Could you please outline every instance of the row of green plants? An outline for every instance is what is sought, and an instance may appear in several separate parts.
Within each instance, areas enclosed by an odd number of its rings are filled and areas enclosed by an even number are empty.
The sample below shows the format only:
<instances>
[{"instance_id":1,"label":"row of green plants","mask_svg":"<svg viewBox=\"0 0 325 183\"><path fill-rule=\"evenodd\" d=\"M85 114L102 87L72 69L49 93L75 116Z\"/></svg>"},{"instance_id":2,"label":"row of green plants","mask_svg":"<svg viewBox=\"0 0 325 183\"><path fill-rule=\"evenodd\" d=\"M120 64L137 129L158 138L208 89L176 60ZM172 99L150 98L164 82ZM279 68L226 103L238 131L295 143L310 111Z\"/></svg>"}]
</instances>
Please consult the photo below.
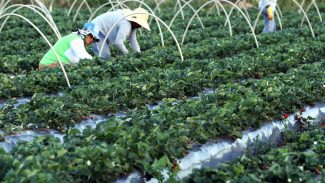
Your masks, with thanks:
<instances>
[{"instance_id":1,"label":"row of green plants","mask_svg":"<svg viewBox=\"0 0 325 183\"><path fill-rule=\"evenodd\" d=\"M248 147L246 154L234 162L225 164L215 168L205 168L200 170L196 170L189 177L182 181L187 183L204 182L208 183L217 182L325 182L325 172L324 168L325 164L325 155L324 157L325 146L324 142L325 128L317 126L315 127L309 127L300 132L286 131L283 134L283 143L278 144L278 146L265 142L258 142Z\"/></svg>"},{"instance_id":2,"label":"row of green plants","mask_svg":"<svg viewBox=\"0 0 325 183\"><path fill-rule=\"evenodd\" d=\"M320 77L323 72L324 62L303 65L297 68L291 69L286 73L275 74L259 80L251 80L241 83L231 83L220 85L217 93L204 96L199 100L188 100L175 104L175 99L165 99L159 109L151 111L146 108L139 108L130 111L126 117L121 119L111 118L93 130L87 129L81 134L78 130L72 129L68 131L63 144L58 140L52 137L43 137L31 142L23 142L10 153L2 153L1 160L3 179L8 181L41 180L49 181L60 180L64 182L103 181L112 181L118 176L137 170L147 175L162 178L160 171L166 168L177 174L176 163L176 158L180 158L186 155L193 145L204 143L211 139L217 138L221 134L236 137L240 136L240 131L248 127L257 127L261 122L274 118L279 118L281 114L290 112L301 107L306 104L324 100L324 90L322 85L325 77Z\"/></svg>"},{"instance_id":3,"label":"row of green plants","mask_svg":"<svg viewBox=\"0 0 325 183\"><path fill-rule=\"evenodd\" d=\"M21 106L16 110L12 104L2 110L2 127L9 125L9 130L13 124L26 126L30 123L37 125L40 128L61 128L66 125L72 125L79 121L81 116L85 114L94 113L106 114L109 112L114 112L142 106L153 103L164 98L185 98L189 96L197 95L205 87L212 87L217 88L220 84L240 81L244 79L259 79L274 73L285 72L289 69L297 67L302 64L318 62L323 56L324 50L324 46L317 41L312 40L308 41L299 41L295 44L289 43L284 43L268 47L266 50L253 50L248 53L244 53L235 57L218 60L211 59L203 60L188 60L185 65L179 62L172 64L165 68L153 68L143 71L139 71L137 76L132 73L125 73L117 77L104 79L90 78L89 74L83 77L89 77L86 81L80 76L75 78L75 80L84 80L83 84L72 89L66 92L65 96L61 97L47 96L37 94L33 97L31 102ZM56 78L55 70L52 75L46 73L42 79L45 83ZM31 93L37 91L37 85L33 85L29 84ZM58 85L52 84L48 84L53 91ZM280 52L288 52L285 54L276 54ZM67 105L64 101L71 101ZM63 105L62 109L56 107ZM22 88L26 85L19 85Z\"/></svg>"},{"instance_id":4,"label":"row of green plants","mask_svg":"<svg viewBox=\"0 0 325 183\"><path fill-rule=\"evenodd\" d=\"M30 96L35 93L30 102L15 109L12 101L0 110L0 126L8 132L20 127L33 129L52 128L64 130L72 126L91 113L104 113L128 110L127 117L120 119L110 118L94 130L87 129L82 135L78 130L70 129L66 131L65 143L61 144L59 140L49 136L38 138L31 142L23 142L10 153L0 152L0 180L7 182L17 181L72 182L113 181L116 177L126 175L135 170L142 172L149 179L152 175L161 179L160 171L166 168L176 175L177 169L176 158L184 157L193 146L224 135L236 138L240 136L243 129L259 127L262 122L269 121L300 108L307 104L311 105L315 102L324 101L324 56L324 35L320 33L316 39L310 39L307 29L290 30L270 35L260 35L270 45L259 49L254 49L254 43L249 34L239 35L234 38L222 39L221 43L211 43L213 39L205 39L195 44L191 44L191 39L185 46L187 52L194 52L186 61L180 62L177 52L170 41L167 50L160 47L150 48L140 56L134 54L129 57L119 57L112 62L101 63L99 60L82 63L79 68L68 68L74 87L66 91L62 73L55 70L47 72L34 72L40 75L18 76L12 79L6 74L2 74L1 82L12 85L11 80L16 81L14 87L4 90L6 97L17 96ZM190 96L197 95L205 87L215 87L218 93L202 95L200 99L179 101L176 99L186 99ZM145 105L164 99L159 109L151 111ZM39 92L53 93L64 90L65 97L48 96ZM203 38L214 30L210 27L207 34L200 34ZM317 28L323 33L322 25ZM27 82L16 83L19 79ZM193 29L194 33L201 31ZM200 49L207 44L206 49Z\"/></svg>"},{"instance_id":5,"label":"row of green plants","mask_svg":"<svg viewBox=\"0 0 325 183\"><path fill-rule=\"evenodd\" d=\"M21 24L28 27L22 20L12 18L6 26L4 31L0 34L8 38L7 44L0 47L2 57L0 62L1 64L1 72L16 73L27 72L37 68L39 61L48 48L48 45L41 39L34 40L40 37L36 31L22 31L17 25ZM229 36L227 28L228 27L222 28L225 17L212 16L207 18L202 17L203 22L208 28L203 30L198 26L188 33L189 37L184 41L189 42L196 42L207 37L214 37L219 38ZM153 48L160 44L160 36L157 34L158 30L154 31L155 32L143 34L139 39L141 46L144 51ZM243 32L243 27L247 27L245 22L240 19L233 19L234 29L234 35L249 33L249 30ZM81 20L67 26L60 26L68 21L66 16L64 19L58 21L58 27L64 27L63 33L71 31L82 24ZM46 24L42 23L41 30L52 36L50 36L50 40L54 43L56 39L50 28ZM177 22L174 33L180 38L182 35L184 28L180 28L183 22ZM166 41L166 46L172 45L175 43L169 33L164 33L164 37ZM297 22L298 25L301 17L297 17L294 19L289 18L290 22ZM17 41L17 35L19 33L20 37L25 42ZM323 29L321 27L320 30L315 30L315 32L321 34ZM22 11L26 14L34 15L34 13ZM261 39L260 42L263 44L265 40ZM42 22L38 16L37 21ZM118 55L118 53L114 53L114 55ZM213 31L217 29L219 31ZM315 17L317 17L314 12Z\"/></svg>"},{"instance_id":6,"label":"row of green plants","mask_svg":"<svg viewBox=\"0 0 325 183\"><path fill-rule=\"evenodd\" d=\"M227 38L216 40L212 38L201 41L195 44L191 43L184 46L183 50L187 59L185 61L181 62L177 51L171 47L166 48L156 47L142 53L141 55L137 54L132 54L127 57L121 56L105 63L100 62L97 60L89 62L84 62L76 67L67 68L72 85L83 85L86 83L94 83L101 80L123 76L126 74L135 74L153 67L162 68L173 68L176 62L177 67L183 67L181 65L187 66L192 64L188 64L190 58L202 59L231 57L232 56L241 53L246 54L244 50L254 48L254 42L248 34L246 37L238 36L231 38ZM0 74L1 79L0 86L1 90L0 95L3 98L8 98L18 96L30 96L37 92L46 92L46 93L62 91L66 89L66 84L64 80L62 72L56 70L52 72L47 72L31 71L26 76L25 74L19 75L13 78L8 74ZM269 47L278 43L286 42L303 41L310 38L304 29L298 31L292 30L285 31L272 35L264 34L259 36L259 38L267 43L265 46ZM322 41L324 37L322 33L316 40ZM15 68L15 64L13 64L7 68ZM23 59L22 64L26 64Z\"/></svg>"}]
</instances>

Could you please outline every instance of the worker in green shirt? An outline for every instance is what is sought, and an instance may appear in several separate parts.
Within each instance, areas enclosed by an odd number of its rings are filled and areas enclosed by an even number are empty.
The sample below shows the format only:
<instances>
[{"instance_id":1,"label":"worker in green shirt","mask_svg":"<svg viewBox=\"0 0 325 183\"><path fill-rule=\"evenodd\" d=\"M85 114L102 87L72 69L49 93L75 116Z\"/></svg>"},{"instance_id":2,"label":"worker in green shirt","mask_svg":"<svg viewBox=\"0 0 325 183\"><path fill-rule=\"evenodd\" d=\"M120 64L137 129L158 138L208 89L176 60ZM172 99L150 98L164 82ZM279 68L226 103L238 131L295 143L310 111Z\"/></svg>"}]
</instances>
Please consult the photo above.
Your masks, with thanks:
<instances>
[{"instance_id":1,"label":"worker in green shirt","mask_svg":"<svg viewBox=\"0 0 325 183\"><path fill-rule=\"evenodd\" d=\"M87 52L85 47L99 41L99 31L97 27L92 23L86 23L83 29L78 29L77 31L70 34L58 40L56 44L53 47L59 58L62 63L66 65L71 64L76 64L82 59L92 59L92 56ZM59 62L56 55L51 48L43 57L39 64L39 70L43 70L46 68L53 68L59 66Z\"/></svg>"}]
</instances>

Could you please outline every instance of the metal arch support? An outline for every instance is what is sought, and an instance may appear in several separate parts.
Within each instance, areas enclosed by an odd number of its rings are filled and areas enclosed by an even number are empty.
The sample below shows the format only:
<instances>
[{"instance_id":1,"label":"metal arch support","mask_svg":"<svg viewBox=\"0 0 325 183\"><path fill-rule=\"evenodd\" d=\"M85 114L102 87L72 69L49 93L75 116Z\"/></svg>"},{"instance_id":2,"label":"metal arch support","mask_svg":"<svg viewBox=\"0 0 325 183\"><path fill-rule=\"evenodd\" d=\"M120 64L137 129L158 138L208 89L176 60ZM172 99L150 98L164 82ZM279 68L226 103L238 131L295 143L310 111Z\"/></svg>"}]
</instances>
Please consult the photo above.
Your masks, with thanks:
<instances>
[{"instance_id":1,"label":"metal arch support","mask_svg":"<svg viewBox=\"0 0 325 183\"><path fill-rule=\"evenodd\" d=\"M306 18L307 21L311 32L313 37L315 37L314 31L311 24L307 14L306 13L303 9L301 5L295 0L292 0L299 8L302 12L303 13L305 18Z\"/></svg>"},{"instance_id":2,"label":"metal arch support","mask_svg":"<svg viewBox=\"0 0 325 183\"><path fill-rule=\"evenodd\" d=\"M232 13L235 8L235 7L239 7L236 5L237 4L241 1L239 0L238 0L234 3L231 3L235 5L236 6L232 6L232 7L228 15L230 18L232 14ZM249 14L247 11L246 7L244 8L245 10L246 16L247 16L249 21L251 21ZM226 21L225 25L225 27L227 23ZM241 8L237 8L239 9Z\"/></svg>"},{"instance_id":3,"label":"metal arch support","mask_svg":"<svg viewBox=\"0 0 325 183\"><path fill-rule=\"evenodd\" d=\"M141 4L137 7L140 8L142 7L142 4ZM144 2L144 0L140 0L143 2Z\"/></svg>"},{"instance_id":4,"label":"metal arch support","mask_svg":"<svg viewBox=\"0 0 325 183\"><path fill-rule=\"evenodd\" d=\"M50 20L53 22L54 22L49 11L48 10L40 0L32 0L33 4L31 5L27 5L33 7L34 7L42 11L48 18ZM4 1L1 1L0 11L0 15L12 7L15 7L15 5L25 5L23 4L15 4L10 6L6 8L6 7L9 3L12 0L8 0L6 3L2 3L6 0L2 0ZM39 6L39 7L35 5L34 6L34 1L36 1L36 2Z\"/></svg>"},{"instance_id":5,"label":"metal arch support","mask_svg":"<svg viewBox=\"0 0 325 183\"><path fill-rule=\"evenodd\" d=\"M305 3L305 0L303 0L301 4L301 7L303 7ZM299 15L301 12L301 10L299 10Z\"/></svg>"},{"instance_id":6,"label":"metal arch support","mask_svg":"<svg viewBox=\"0 0 325 183\"><path fill-rule=\"evenodd\" d=\"M259 46L256 35L252 26L249 20L246 16L245 14L238 6L231 2L227 0L218 0L219 1L226 2L235 7L243 16L247 22L250 28L251 28L252 34L253 36L257 47L259 47ZM216 0L211 0L207 2L200 7L191 18L189 22L183 35L182 42L181 41L182 45L184 41L190 25L195 15L203 8L209 4L216 1Z\"/></svg>"},{"instance_id":7,"label":"metal arch support","mask_svg":"<svg viewBox=\"0 0 325 183\"><path fill-rule=\"evenodd\" d=\"M226 17L226 22L228 22L229 32L230 36L233 36L232 25L231 24L229 15L228 15L226 10L222 4L218 1L215 2L222 8L222 9Z\"/></svg>"},{"instance_id":8,"label":"metal arch support","mask_svg":"<svg viewBox=\"0 0 325 183\"><path fill-rule=\"evenodd\" d=\"M79 0L74 0L70 7L69 12L68 10L67 16L70 16L71 12L73 8L77 2Z\"/></svg>"},{"instance_id":9,"label":"metal arch support","mask_svg":"<svg viewBox=\"0 0 325 183\"><path fill-rule=\"evenodd\" d=\"M51 3L49 5L49 11L52 12L53 8L53 4L55 0L51 0Z\"/></svg>"},{"instance_id":10,"label":"metal arch support","mask_svg":"<svg viewBox=\"0 0 325 183\"><path fill-rule=\"evenodd\" d=\"M206 15L207 18L211 13L214 8L215 7L217 10L218 16L222 15L220 13L220 12L218 4L215 2L215 6L214 7L213 5L207 13L207 17Z\"/></svg>"},{"instance_id":11,"label":"metal arch support","mask_svg":"<svg viewBox=\"0 0 325 183\"><path fill-rule=\"evenodd\" d=\"M155 0L156 6L154 9L154 13L156 9L157 9L159 13L161 12L160 8L160 4L164 1L157 2L157 0Z\"/></svg>"},{"instance_id":12,"label":"metal arch support","mask_svg":"<svg viewBox=\"0 0 325 183\"><path fill-rule=\"evenodd\" d=\"M87 1L88 0L83 0L81 4L79 6L73 19L73 21L75 21L77 17L77 15L78 15L81 8L84 4L86 5L90 13L92 13L91 9Z\"/></svg>"},{"instance_id":13,"label":"metal arch support","mask_svg":"<svg viewBox=\"0 0 325 183\"><path fill-rule=\"evenodd\" d=\"M244 6L244 10L247 16L247 17L251 23L251 19L249 14L247 10L246 4L248 3L246 1L248 0L243 0Z\"/></svg>"},{"instance_id":14,"label":"metal arch support","mask_svg":"<svg viewBox=\"0 0 325 183\"><path fill-rule=\"evenodd\" d=\"M174 21L180 12L181 11L186 7L184 6L189 6L193 11L195 14L195 10L194 7L189 4L194 0L190 0L186 2L185 0L185 4L181 7L180 8L176 13L172 19L169 24L169 27L171 27ZM204 28L204 26L199 15L197 13L197 17L200 23L202 28Z\"/></svg>"},{"instance_id":15,"label":"metal arch support","mask_svg":"<svg viewBox=\"0 0 325 183\"><path fill-rule=\"evenodd\" d=\"M316 0L312 0L312 2L311 2L306 10L306 15L312 6L313 4L316 9L319 16L320 22L322 22L322 17L320 13L319 9L315 1ZM305 18L304 16L301 22L301 26L302 28Z\"/></svg>"},{"instance_id":16,"label":"metal arch support","mask_svg":"<svg viewBox=\"0 0 325 183\"><path fill-rule=\"evenodd\" d=\"M113 5L115 4L110 0L110 2L105 3L100 6L99 7L95 9L96 10L92 12L88 20L89 23L93 18L96 13L101 9L108 5L111 5L111 8L107 11L113 10L111 9L115 10L115 7L119 6L120 1L119 3L118 1L114 2L117 4Z\"/></svg>"},{"instance_id":17,"label":"metal arch support","mask_svg":"<svg viewBox=\"0 0 325 183\"><path fill-rule=\"evenodd\" d=\"M112 8L114 6L113 2L110 0L109 0L109 4L111 5ZM106 4L106 3L105 2L105 4ZM115 11L115 8L114 9Z\"/></svg>"},{"instance_id":18,"label":"metal arch support","mask_svg":"<svg viewBox=\"0 0 325 183\"><path fill-rule=\"evenodd\" d=\"M17 7L17 8L10 12L13 13L14 13L19 10L23 8L27 8L32 10L43 18L49 25L52 29L56 35L59 40L62 37L60 33L57 28L53 22L51 23L45 16L35 9L33 8L40 8L34 5L14 4L16 5L11 5L13 6L8 7L8 9L13 7ZM2 30L7 21L10 17L11 16L7 16L3 22L2 23L0 28L0 32L2 32Z\"/></svg>"},{"instance_id":19,"label":"metal arch support","mask_svg":"<svg viewBox=\"0 0 325 183\"><path fill-rule=\"evenodd\" d=\"M120 21L129 16L139 14L146 14L152 16L156 16L154 17L165 26L171 34L175 42L179 52L180 53L181 61L184 61L184 59L182 51L178 41L177 40L176 36L174 34L165 22L163 22L160 18L153 14L149 13L134 13L130 14L119 19L119 21L115 22L115 23L105 37L104 41L102 42L106 42L106 39L107 41L109 35L112 31L117 25ZM102 45L99 52L99 57L101 56L104 48L104 44L102 44Z\"/></svg>"},{"instance_id":20,"label":"metal arch support","mask_svg":"<svg viewBox=\"0 0 325 183\"><path fill-rule=\"evenodd\" d=\"M4 6L0 7L0 15L1 15L4 9L12 0L8 0L7 2L3 3L3 5ZM4 1L3 0L3 2L4 2Z\"/></svg>"},{"instance_id":21,"label":"metal arch support","mask_svg":"<svg viewBox=\"0 0 325 183\"><path fill-rule=\"evenodd\" d=\"M160 2L156 3L156 6L153 11L156 12L158 9L158 13L160 13L160 5L165 1L161 0Z\"/></svg>"},{"instance_id":22,"label":"metal arch support","mask_svg":"<svg viewBox=\"0 0 325 183\"><path fill-rule=\"evenodd\" d=\"M154 12L147 4L140 0L126 0L121 3L132 2L137 2L145 6L151 13L152 14L154 14ZM162 46L166 45L164 43L164 41L163 34L160 26L159 21L158 21L156 16L154 16L155 19L158 27L161 39ZM104 4L95 10L93 14L92 14L88 20L89 23L92 19L94 15L94 13L95 13L105 6L106 5L109 3L106 3ZM118 6L120 5L118 4L114 5L107 11L109 11Z\"/></svg>"},{"instance_id":23,"label":"metal arch support","mask_svg":"<svg viewBox=\"0 0 325 183\"><path fill-rule=\"evenodd\" d=\"M27 22L40 34L50 47L54 53L56 57L57 58L61 68L64 74L64 76L66 80L67 84L70 89L71 86L69 80L63 65L58 55L52 45L41 30L34 24L28 19L25 17L21 15L12 13L8 13L8 14L1 15L0 18L1 19L8 16L15 16L19 17Z\"/></svg>"},{"instance_id":24,"label":"metal arch support","mask_svg":"<svg viewBox=\"0 0 325 183\"><path fill-rule=\"evenodd\" d=\"M84 4L85 1L83 0L78 7L78 8L74 16L73 21L75 22L77 15L78 15L81 8Z\"/></svg>"},{"instance_id":25,"label":"metal arch support","mask_svg":"<svg viewBox=\"0 0 325 183\"><path fill-rule=\"evenodd\" d=\"M177 4L176 2L175 5L174 12L177 8L178 5L180 9L182 6L182 5L180 1L181 0L177 0ZM182 9L181 11L181 15L183 20L184 20L184 13Z\"/></svg>"},{"instance_id":26,"label":"metal arch support","mask_svg":"<svg viewBox=\"0 0 325 183\"><path fill-rule=\"evenodd\" d=\"M1 0L0 3L0 11L4 5L4 0Z\"/></svg>"},{"instance_id":27,"label":"metal arch support","mask_svg":"<svg viewBox=\"0 0 325 183\"><path fill-rule=\"evenodd\" d=\"M44 4L39 0L35 0L33 1L37 1L36 2L38 6L32 5L28 5L31 7L33 7L41 11L45 14L47 18L53 25L53 26L57 27L56 26L53 19L51 14ZM5 11L12 7L15 7L16 4L13 5L9 7L4 10Z\"/></svg>"},{"instance_id":28,"label":"metal arch support","mask_svg":"<svg viewBox=\"0 0 325 183\"><path fill-rule=\"evenodd\" d=\"M50 12L44 4L39 0L35 0L36 2L42 10L47 17L53 24L55 26L56 26L54 22L53 18Z\"/></svg>"},{"instance_id":29,"label":"metal arch support","mask_svg":"<svg viewBox=\"0 0 325 183\"><path fill-rule=\"evenodd\" d=\"M92 13L91 7L90 6L87 0L84 0L85 3L90 13Z\"/></svg>"},{"instance_id":30,"label":"metal arch support","mask_svg":"<svg viewBox=\"0 0 325 183\"><path fill-rule=\"evenodd\" d=\"M227 24L229 28L229 32L230 36L233 36L232 26L231 24L229 15L228 15L226 10L222 4L217 0L215 0L216 7L220 6L224 13L226 17L226 20L225 24ZM213 6L210 10L211 11L213 10ZM218 11L218 13L220 17L220 13Z\"/></svg>"},{"instance_id":31,"label":"metal arch support","mask_svg":"<svg viewBox=\"0 0 325 183\"><path fill-rule=\"evenodd\" d=\"M276 7L277 9L277 11L282 19L283 16L282 11L280 7L280 6L277 5Z\"/></svg>"},{"instance_id":32,"label":"metal arch support","mask_svg":"<svg viewBox=\"0 0 325 183\"><path fill-rule=\"evenodd\" d=\"M259 18L260 18L261 15L263 10L266 6L264 8L260 10L256 19L253 27L254 29L255 31L256 29L257 23ZM275 9L275 10L277 17L278 21L279 21L280 28L282 31L283 27L282 29L282 23L280 18L279 15L278 11Z\"/></svg>"}]
</instances>

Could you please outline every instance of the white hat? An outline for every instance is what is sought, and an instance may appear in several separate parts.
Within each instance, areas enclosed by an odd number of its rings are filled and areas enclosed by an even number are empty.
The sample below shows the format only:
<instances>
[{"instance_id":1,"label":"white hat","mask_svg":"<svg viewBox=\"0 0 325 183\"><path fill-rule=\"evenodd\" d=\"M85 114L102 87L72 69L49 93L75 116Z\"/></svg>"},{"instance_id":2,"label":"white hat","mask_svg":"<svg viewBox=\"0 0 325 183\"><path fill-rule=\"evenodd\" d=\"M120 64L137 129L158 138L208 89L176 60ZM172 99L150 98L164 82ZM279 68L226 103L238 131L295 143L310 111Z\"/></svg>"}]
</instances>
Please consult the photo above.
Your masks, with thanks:
<instances>
[{"instance_id":1,"label":"white hat","mask_svg":"<svg viewBox=\"0 0 325 183\"><path fill-rule=\"evenodd\" d=\"M148 11L142 8L136 8L135 10L125 9L121 10L123 11L123 15L126 16L125 19L136 23L140 25L142 27L150 31L150 29L149 25L147 21L149 16L148 13ZM138 14L135 14L136 13ZM128 16L129 15L131 16Z\"/></svg>"}]
</instances>

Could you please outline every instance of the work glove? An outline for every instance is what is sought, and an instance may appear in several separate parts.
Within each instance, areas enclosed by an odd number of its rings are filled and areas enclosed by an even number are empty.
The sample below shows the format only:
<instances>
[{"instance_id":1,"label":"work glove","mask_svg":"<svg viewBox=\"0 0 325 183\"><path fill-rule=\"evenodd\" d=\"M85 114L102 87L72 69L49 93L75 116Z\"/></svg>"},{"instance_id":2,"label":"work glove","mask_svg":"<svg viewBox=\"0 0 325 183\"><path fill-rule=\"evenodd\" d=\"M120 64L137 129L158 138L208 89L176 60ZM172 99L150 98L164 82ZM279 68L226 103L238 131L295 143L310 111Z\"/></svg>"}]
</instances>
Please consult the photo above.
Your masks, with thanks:
<instances>
[{"instance_id":1,"label":"work glove","mask_svg":"<svg viewBox=\"0 0 325 183\"><path fill-rule=\"evenodd\" d=\"M268 19L271 20L273 19L273 9L270 5L269 7L268 5L267 10Z\"/></svg>"}]
</instances>

